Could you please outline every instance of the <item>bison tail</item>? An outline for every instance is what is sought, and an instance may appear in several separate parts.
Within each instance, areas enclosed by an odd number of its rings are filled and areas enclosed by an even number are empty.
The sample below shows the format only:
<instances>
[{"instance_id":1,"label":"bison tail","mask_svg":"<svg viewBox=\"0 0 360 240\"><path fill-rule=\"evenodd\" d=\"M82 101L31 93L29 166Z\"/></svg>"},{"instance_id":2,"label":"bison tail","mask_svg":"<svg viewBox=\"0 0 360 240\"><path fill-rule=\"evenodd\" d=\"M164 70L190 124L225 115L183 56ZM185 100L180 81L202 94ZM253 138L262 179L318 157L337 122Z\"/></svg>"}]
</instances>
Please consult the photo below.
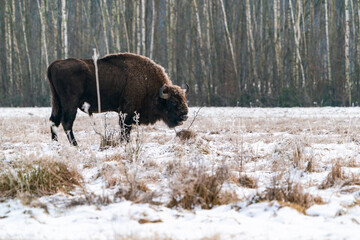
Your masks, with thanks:
<instances>
[{"instance_id":1,"label":"bison tail","mask_svg":"<svg viewBox=\"0 0 360 240\"><path fill-rule=\"evenodd\" d=\"M51 92L52 106L52 112L50 117L50 121L51 121L56 125L54 126L59 126L61 119L62 113L60 101L59 97L56 91L54 86L53 81L51 74L51 69L54 63L53 63L48 67L47 72L47 74L49 82Z\"/></svg>"}]
</instances>

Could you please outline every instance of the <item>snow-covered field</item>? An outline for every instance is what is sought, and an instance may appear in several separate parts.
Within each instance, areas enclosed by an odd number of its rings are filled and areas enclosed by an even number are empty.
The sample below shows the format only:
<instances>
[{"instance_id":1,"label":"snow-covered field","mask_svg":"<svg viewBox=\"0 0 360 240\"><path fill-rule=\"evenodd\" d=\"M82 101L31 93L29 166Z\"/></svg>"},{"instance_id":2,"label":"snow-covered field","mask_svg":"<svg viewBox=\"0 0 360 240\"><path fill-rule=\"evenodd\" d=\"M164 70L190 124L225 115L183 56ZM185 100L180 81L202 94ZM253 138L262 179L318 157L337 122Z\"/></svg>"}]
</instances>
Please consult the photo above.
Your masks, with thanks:
<instances>
[{"instance_id":1,"label":"snow-covered field","mask_svg":"<svg viewBox=\"0 0 360 240\"><path fill-rule=\"evenodd\" d=\"M94 120L79 111L74 126L74 133L80 146L70 147L63 130L59 127L59 143L50 142L49 108L0 108L0 176L13 171L18 161L62 161L71 169L79 173L79 184L72 189L51 194L29 194L20 189L12 198L0 192L0 239L360 239L360 108L202 108L190 129L195 135L185 141L176 136L175 132L160 122L152 126L141 126L133 131L131 143L100 150L100 136L94 132L92 121L96 122L95 128L99 133L104 131L104 114L95 115ZM118 132L117 114L107 114L107 130ZM176 128L177 132L189 126L199 108L191 108L188 121L182 126ZM0 191L3 184L0 177Z\"/></svg>"}]
</instances>

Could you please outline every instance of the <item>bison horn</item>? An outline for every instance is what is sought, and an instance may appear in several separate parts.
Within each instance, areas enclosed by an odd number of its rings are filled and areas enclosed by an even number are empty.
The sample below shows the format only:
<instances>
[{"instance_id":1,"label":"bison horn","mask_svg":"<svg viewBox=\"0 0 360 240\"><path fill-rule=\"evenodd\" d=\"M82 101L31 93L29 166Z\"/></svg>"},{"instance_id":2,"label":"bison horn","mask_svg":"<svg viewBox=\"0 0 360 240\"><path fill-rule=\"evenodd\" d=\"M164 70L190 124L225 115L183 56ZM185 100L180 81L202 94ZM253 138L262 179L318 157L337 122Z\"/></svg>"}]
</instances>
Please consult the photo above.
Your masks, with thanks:
<instances>
[{"instance_id":1,"label":"bison horn","mask_svg":"<svg viewBox=\"0 0 360 240\"><path fill-rule=\"evenodd\" d=\"M164 90L166 86L166 84L164 84L159 91L160 98L164 99L168 99L169 98L169 94L167 94L163 93Z\"/></svg>"},{"instance_id":2,"label":"bison horn","mask_svg":"<svg viewBox=\"0 0 360 240\"><path fill-rule=\"evenodd\" d=\"M186 89L184 89L186 95L189 91L190 89L190 88L188 84L186 82Z\"/></svg>"}]
</instances>

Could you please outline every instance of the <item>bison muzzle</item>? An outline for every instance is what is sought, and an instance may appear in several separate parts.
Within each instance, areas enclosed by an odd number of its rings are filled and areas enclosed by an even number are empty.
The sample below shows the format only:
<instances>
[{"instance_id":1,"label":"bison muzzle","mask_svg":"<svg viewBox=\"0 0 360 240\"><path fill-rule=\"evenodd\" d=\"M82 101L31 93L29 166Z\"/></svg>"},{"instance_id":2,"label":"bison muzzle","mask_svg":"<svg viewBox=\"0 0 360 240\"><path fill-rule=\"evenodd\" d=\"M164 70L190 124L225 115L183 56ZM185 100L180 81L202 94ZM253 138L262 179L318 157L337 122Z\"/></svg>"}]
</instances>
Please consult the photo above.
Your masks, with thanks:
<instances>
[{"instance_id":1,"label":"bison muzzle","mask_svg":"<svg viewBox=\"0 0 360 240\"><path fill-rule=\"evenodd\" d=\"M186 98L186 91L178 86L172 84L163 68L148 58L139 55L128 53L121 53L104 56L97 61L100 90L101 108L101 112L112 111L126 113L125 122L119 121L120 127L125 129L125 133L121 137L128 140L133 122L133 117L136 112L140 114L140 124L153 124L159 120L163 120L168 127L172 128L180 125L187 120L188 108ZM58 60L50 64L47 71L52 97L52 110L50 121L52 121L51 134L53 140L57 140L56 128L61 123L69 141L73 145L77 145L72 129L78 108L84 111L82 107L86 102L90 105L87 111L90 115L98 112L95 70L93 59L81 59L71 58L64 60Z\"/></svg>"}]
</instances>

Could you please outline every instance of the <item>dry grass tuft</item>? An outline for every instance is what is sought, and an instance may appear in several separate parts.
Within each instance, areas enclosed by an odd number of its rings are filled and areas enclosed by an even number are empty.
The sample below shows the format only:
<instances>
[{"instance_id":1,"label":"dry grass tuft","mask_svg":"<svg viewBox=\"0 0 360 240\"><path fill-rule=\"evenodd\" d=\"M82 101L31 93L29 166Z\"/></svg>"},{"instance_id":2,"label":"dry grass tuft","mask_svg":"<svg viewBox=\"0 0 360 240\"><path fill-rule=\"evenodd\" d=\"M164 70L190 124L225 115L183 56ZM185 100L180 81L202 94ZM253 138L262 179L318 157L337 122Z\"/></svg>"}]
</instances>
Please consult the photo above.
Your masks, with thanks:
<instances>
[{"instance_id":1,"label":"dry grass tuft","mask_svg":"<svg viewBox=\"0 0 360 240\"><path fill-rule=\"evenodd\" d=\"M336 184L340 182L345 179L344 173L343 172L341 168L342 167L340 163L338 162L336 162L336 163L332 165L332 168L330 172L327 176L327 177L322 183L319 187L319 189L326 189L332 187Z\"/></svg>"},{"instance_id":2,"label":"dry grass tuft","mask_svg":"<svg viewBox=\"0 0 360 240\"><path fill-rule=\"evenodd\" d=\"M127 188L125 187L119 188L114 197L119 199L123 198L130 201L131 201L135 203L147 203L155 205L160 205L161 203L153 200L158 197L159 197L159 195L156 191L152 191L147 187L145 182L138 182L140 183L136 183L136 185L131 185Z\"/></svg>"},{"instance_id":3,"label":"dry grass tuft","mask_svg":"<svg viewBox=\"0 0 360 240\"><path fill-rule=\"evenodd\" d=\"M171 208L174 207L181 207L185 209L193 209L197 206L201 206L201 208L206 209L210 209L216 205L224 204L223 200L221 197L220 192L222 188L223 183L228 179L229 175L227 168L219 168L215 174L210 175L202 171L194 172L193 171L192 176L188 176L182 184L181 183L182 188L177 188L178 186L173 189L173 193L172 200L168 203L167 207ZM226 197L226 203L228 200Z\"/></svg>"},{"instance_id":4,"label":"dry grass tuft","mask_svg":"<svg viewBox=\"0 0 360 240\"><path fill-rule=\"evenodd\" d=\"M265 193L257 197L261 201L271 201L275 200L279 202L283 206L288 206L293 208L305 214L305 210L314 204L322 204L323 202L321 198L317 196L315 197L309 193L304 193L303 187L299 184L290 184L285 187L279 187L275 186L266 188Z\"/></svg>"},{"instance_id":5,"label":"dry grass tuft","mask_svg":"<svg viewBox=\"0 0 360 240\"><path fill-rule=\"evenodd\" d=\"M313 159L310 159L307 163L305 170L307 172L314 172L314 166Z\"/></svg>"},{"instance_id":6,"label":"dry grass tuft","mask_svg":"<svg viewBox=\"0 0 360 240\"><path fill-rule=\"evenodd\" d=\"M142 237L140 237L134 234L135 235L119 235L115 236L114 240L173 240L173 238L171 237L163 236L159 236L157 233L152 236ZM140 221L139 223L141 224Z\"/></svg>"},{"instance_id":7,"label":"dry grass tuft","mask_svg":"<svg viewBox=\"0 0 360 240\"><path fill-rule=\"evenodd\" d=\"M176 133L176 136L180 138L183 142L184 141L195 138L196 136L195 132L191 130L185 129L182 130Z\"/></svg>"},{"instance_id":8,"label":"dry grass tuft","mask_svg":"<svg viewBox=\"0 0 360 240\"><path fill-rule=\"evenodd\" d=\"M49 195L54 194L60 191L64 192L68 192L73 189L75 185L80 185L81 177L77 171L68 167L64 162L55 161L50 159L41 158L36 160L27 160L19 161L3 166L0 175L0 196L5 197L14 197L25 193L37 196Z\"/></svg>"},{"instance_id":9,"label":"dry grass tuft","mask_svg":"<svg viewBox=\"0 0 360 240\"><path fill-rule=\"evenodd\" d=\"M257 180L244 174L245 175L241 175L239 179L239 184L244 187L253 189L256 188L257 188Z\"/></svg>"},{"instance_id":10,"label":"dry grass tuft","mask_svg":"<svg viewBox=\"0 0 360 240\"><path fill-rule=\"evenodd\" d=\"M141 219L139 219L138 222L139 224L154 223L159 223L164 222L160 219L155 220L151 220L143 218Z\"/></svg>"},{"instance_id":11,"label":"dry grass tuft","mask_svg":"<svg viewBox=\"0 0 360 240\"><path fill-rule=\"evenodd\" d=\"M120 139L119 134L115 132L108 132L107 135L101 137L100 149L105 150L103 149L108 149L110 147L115 147L119 146L121 142Z\"/></svg>"}]
</instances>

